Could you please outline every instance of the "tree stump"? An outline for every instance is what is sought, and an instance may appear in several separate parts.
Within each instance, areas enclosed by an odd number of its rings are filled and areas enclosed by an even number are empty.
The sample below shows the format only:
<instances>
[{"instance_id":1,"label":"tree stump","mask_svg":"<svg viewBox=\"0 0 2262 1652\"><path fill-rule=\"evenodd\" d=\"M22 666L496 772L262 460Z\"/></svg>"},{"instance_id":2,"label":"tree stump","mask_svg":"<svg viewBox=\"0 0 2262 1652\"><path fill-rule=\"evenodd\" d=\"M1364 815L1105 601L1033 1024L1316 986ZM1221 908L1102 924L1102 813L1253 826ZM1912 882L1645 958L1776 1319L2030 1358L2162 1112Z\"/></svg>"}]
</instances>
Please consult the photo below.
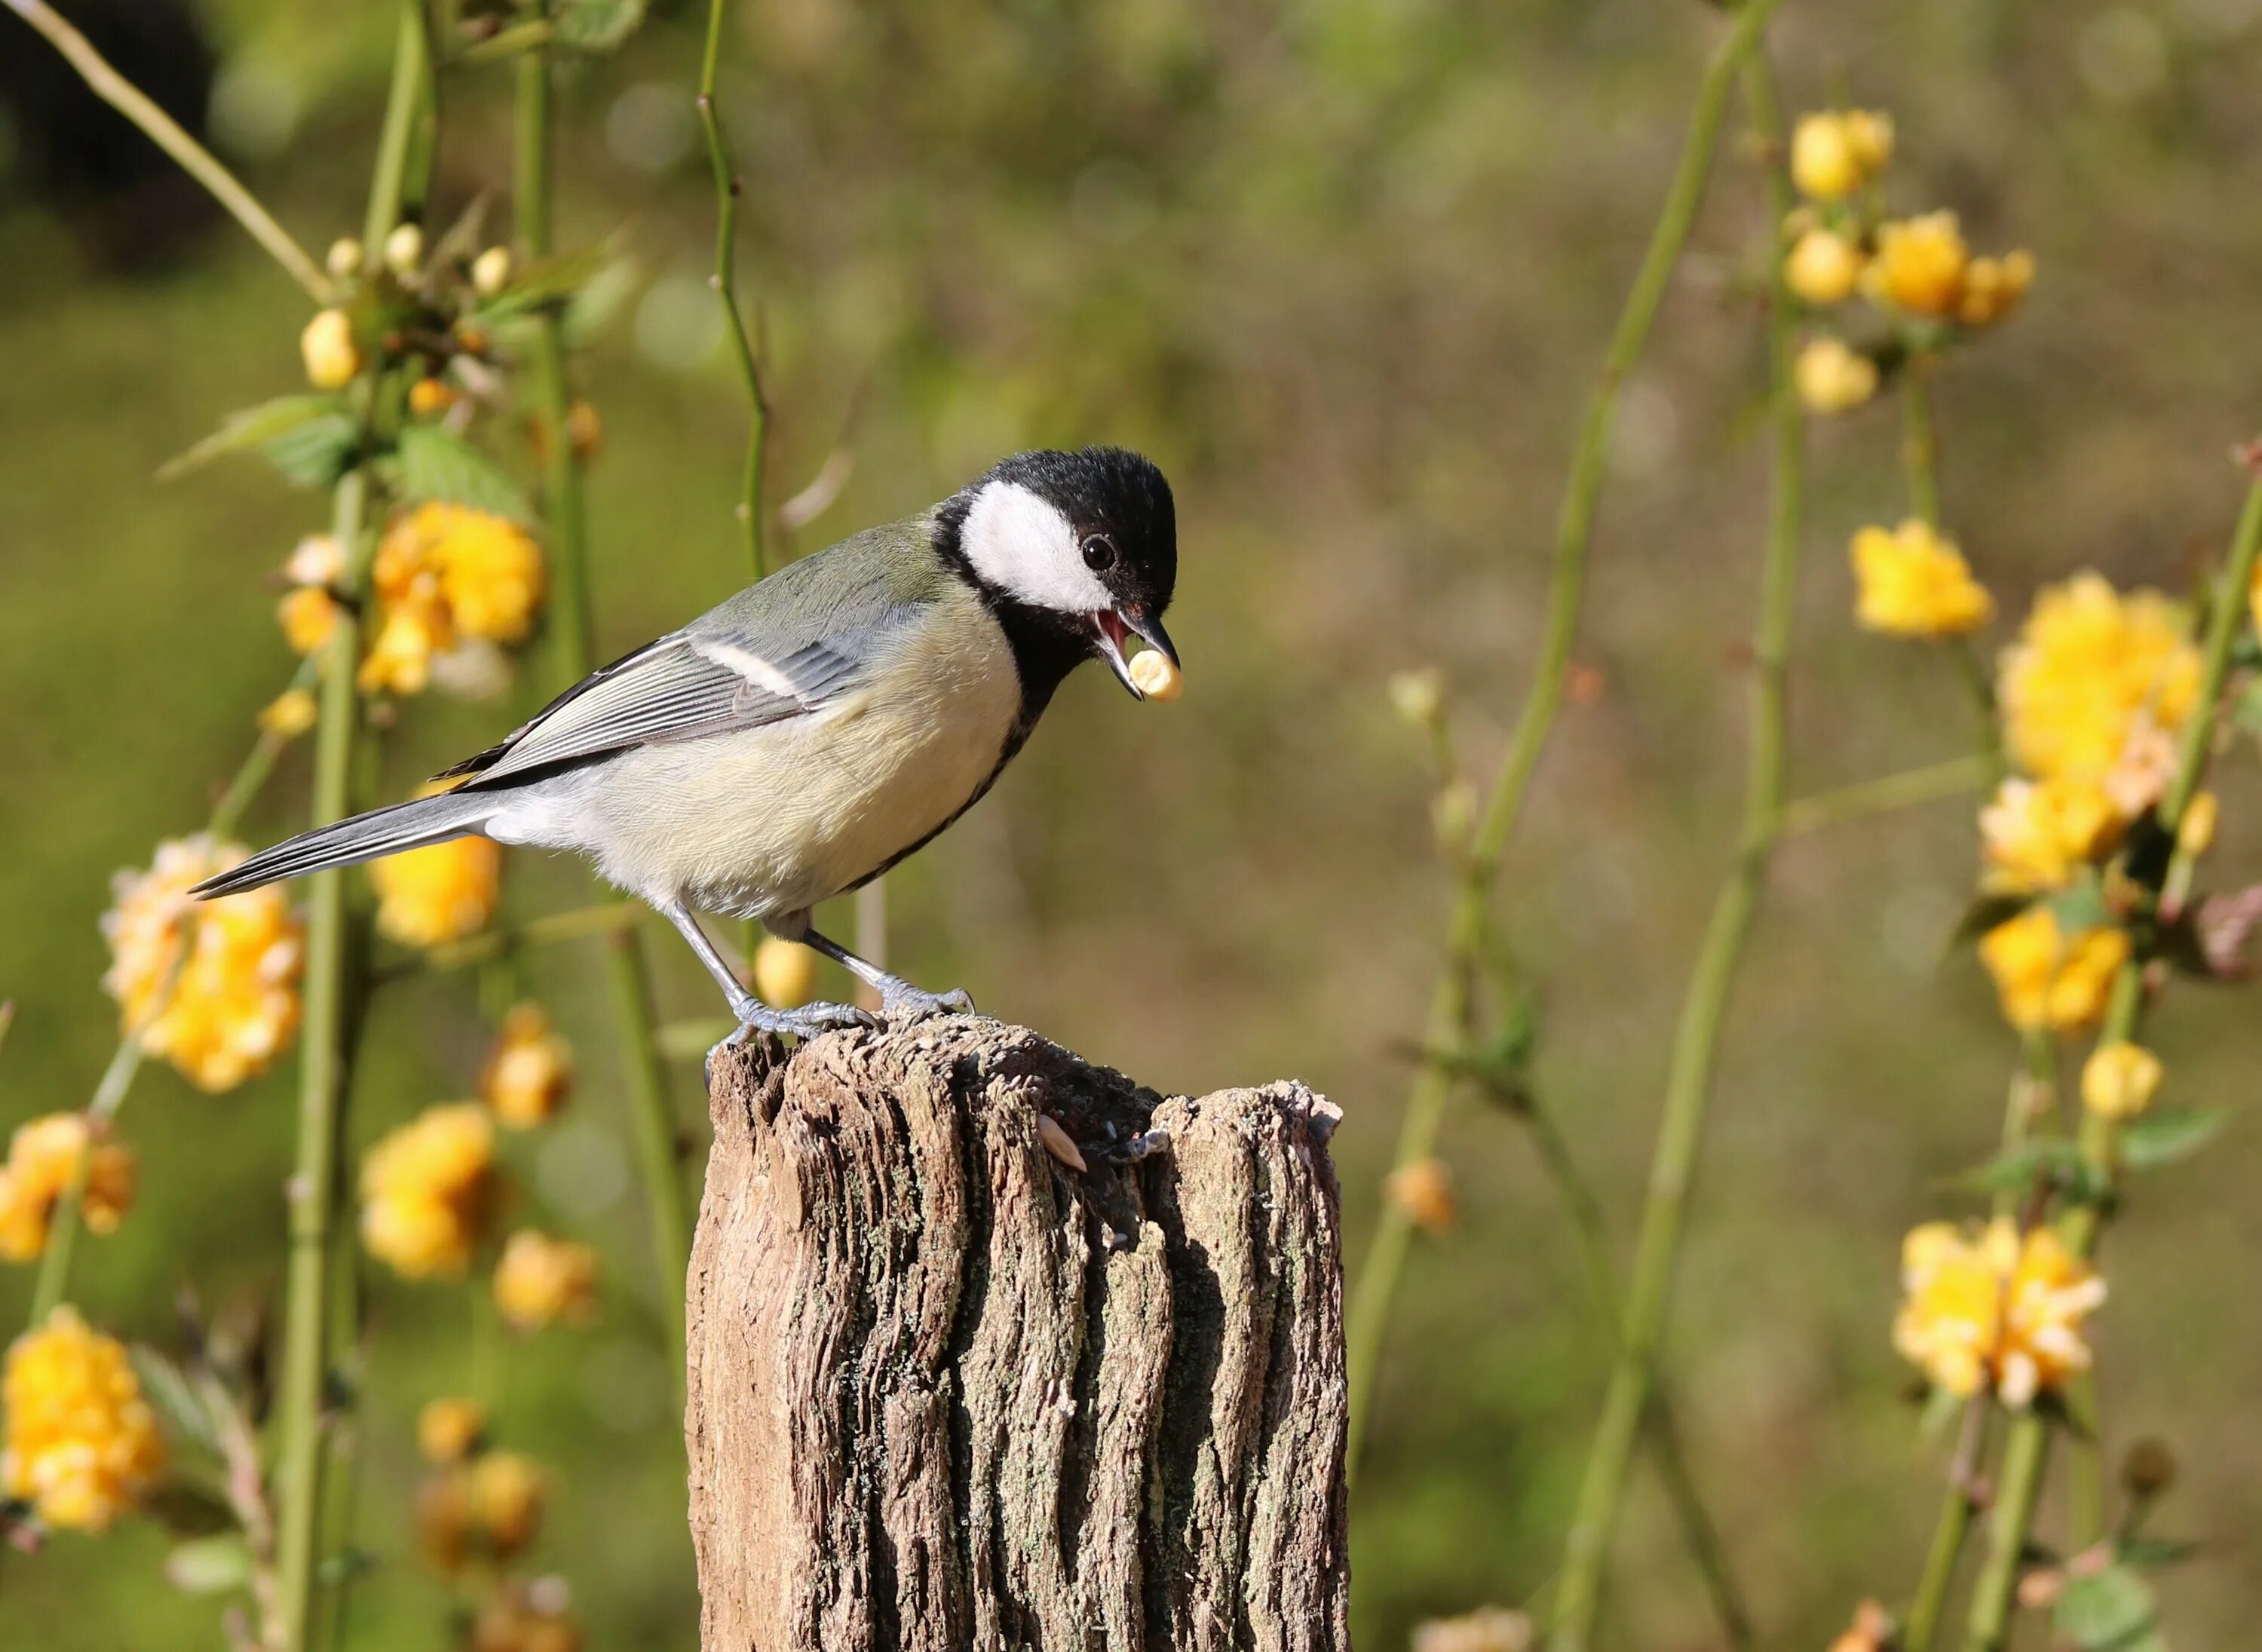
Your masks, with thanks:
<instances>
[{"instance_id":1,"label":"tree stump","mask_svg":"<svg viewBox=\"0 0 2262 1652\"><path fill-rule=\"evenodd\" d=\"M1325 1145L1340 1113L1294 1083L1166 1100L1019 1028L957 1015L885 1033L835 1033L786 1054L775 1044L717 1052L710 1074L714 1137L689 1274L688 1449L705 1652L842 1652L847 1648L1346 1651L1345 1423L1337 1187Z\"/></svg>"}]
</instances>

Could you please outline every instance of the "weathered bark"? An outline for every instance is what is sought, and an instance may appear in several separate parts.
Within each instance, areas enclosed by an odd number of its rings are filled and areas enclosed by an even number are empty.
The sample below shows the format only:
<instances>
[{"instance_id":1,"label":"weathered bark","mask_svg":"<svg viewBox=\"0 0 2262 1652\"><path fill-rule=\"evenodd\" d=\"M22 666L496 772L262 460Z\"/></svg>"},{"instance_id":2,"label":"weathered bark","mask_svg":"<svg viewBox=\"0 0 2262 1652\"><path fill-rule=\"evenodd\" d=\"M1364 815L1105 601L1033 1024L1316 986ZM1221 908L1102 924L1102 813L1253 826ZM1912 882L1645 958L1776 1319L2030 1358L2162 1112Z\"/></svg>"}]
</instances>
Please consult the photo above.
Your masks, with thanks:
<instances>
[{"instance_id":1,"label":"weathered bark","mask_svg":"<svg viewBox=\"0 0 2262 1652\"><path fill-rule=\"evenodd\" d=\"M834 1034L785 1055L760 1046L717 1054L710 1078L714 1136L688 1285L690 1517L698 1559L705 1652L844 1652L854 1648L1342 1651L1348 1648L1344 1468L1345 1418L1336 1182L1324 1145L1339 1114L1293 1083L1167 1101L1026 1031L975 1017L952 1017L886 1034ZM1079 1172L1047 1151L1039 1115L1065 1129L1089 1167Z\"/></svg>"}]
</instances>

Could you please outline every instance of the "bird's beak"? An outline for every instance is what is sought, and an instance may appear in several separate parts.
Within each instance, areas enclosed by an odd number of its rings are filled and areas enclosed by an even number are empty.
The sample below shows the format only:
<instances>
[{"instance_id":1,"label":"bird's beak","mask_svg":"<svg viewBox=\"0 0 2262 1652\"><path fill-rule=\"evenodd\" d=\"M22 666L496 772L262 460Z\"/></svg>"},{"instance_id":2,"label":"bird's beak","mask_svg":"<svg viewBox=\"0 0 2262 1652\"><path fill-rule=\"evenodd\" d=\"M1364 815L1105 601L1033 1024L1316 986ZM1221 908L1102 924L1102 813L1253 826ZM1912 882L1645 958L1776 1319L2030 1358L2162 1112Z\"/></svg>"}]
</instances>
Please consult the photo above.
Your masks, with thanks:
<instances>
[{"instance_id":1,"label":"bird's beak","mask_svg":"<svg viewBox=\"0 0 2262 1652\"><path fill-rule=\"evenodd\" d=\"M1093 615L1094 627L1101 640L1103 657L1127 692L1136 700L1148 697L1133 677L1124 642L1135 633L1164 655L1174 667L1179 663L1176 648L1158 619L1140 604L1131 603L1112 610L1102 610Z\"/></svg>"}]
</instances>

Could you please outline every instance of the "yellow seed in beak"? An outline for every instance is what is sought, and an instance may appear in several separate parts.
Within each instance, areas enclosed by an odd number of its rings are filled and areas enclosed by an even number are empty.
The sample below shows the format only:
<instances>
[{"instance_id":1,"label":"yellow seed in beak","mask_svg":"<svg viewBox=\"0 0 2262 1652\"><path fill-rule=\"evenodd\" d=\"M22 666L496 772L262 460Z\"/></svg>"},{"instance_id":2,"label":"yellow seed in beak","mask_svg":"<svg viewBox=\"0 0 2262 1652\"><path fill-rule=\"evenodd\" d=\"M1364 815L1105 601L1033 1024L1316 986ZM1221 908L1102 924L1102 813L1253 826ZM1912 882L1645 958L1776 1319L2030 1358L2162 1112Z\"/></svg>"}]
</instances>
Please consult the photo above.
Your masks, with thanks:
<instances>
[{"instance_id":1,"label":"yellow seed in beak","mask_svg":"<svg viewBox=\"0 0 2262 1652\"><path fill-rule=\"evenodd\" d=\"M1180 670L1159 650L1149 650L1135 656L1128 664L1132 682L1149 699L1166 702L1177 699L1183 691L1183 678Z\"/></svg>"}]
</instances>

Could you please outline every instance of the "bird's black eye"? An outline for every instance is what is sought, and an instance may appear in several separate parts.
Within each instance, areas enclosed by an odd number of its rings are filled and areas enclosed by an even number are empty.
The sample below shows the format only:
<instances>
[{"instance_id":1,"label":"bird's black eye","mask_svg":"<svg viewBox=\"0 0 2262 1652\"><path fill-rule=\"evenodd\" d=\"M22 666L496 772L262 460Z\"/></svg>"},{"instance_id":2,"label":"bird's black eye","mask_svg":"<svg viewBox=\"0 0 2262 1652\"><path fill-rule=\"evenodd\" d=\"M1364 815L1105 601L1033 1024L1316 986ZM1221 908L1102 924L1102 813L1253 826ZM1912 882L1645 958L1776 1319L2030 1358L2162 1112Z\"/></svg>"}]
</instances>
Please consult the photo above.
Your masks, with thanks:
<instances>
[{"instance_id":1,"label":"bird's black eye","mask_svg":"<svg viewBox=\"0 0 2262 1652\"><path fill-rule=\"evenodd\" d=\"M1089 569L1096 573L1104 572L1115 565L1118 553L1113 542L1105 534L1092 534L1084 539L1081 546L1083 559Z\"/></svg>"}]
</instances>

